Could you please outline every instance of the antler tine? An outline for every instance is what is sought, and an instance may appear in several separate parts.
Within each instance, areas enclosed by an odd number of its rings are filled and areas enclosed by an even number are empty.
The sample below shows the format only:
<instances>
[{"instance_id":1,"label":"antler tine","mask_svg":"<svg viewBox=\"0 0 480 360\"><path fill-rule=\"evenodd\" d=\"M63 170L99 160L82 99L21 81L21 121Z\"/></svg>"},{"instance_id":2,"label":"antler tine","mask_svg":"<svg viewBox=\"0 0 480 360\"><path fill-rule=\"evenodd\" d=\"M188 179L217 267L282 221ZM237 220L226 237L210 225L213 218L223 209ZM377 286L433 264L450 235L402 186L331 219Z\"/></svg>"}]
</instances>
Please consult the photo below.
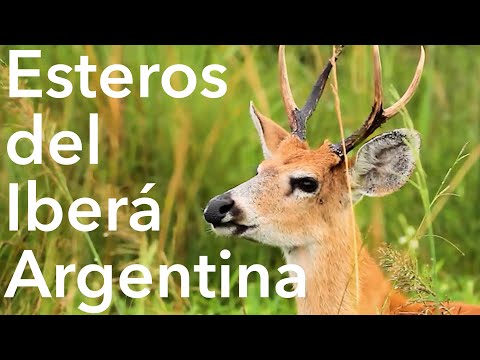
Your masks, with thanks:
<instances>
[{"instance_id":1,"label":"antler tine","mask_svg":"<svg viewBox=\"0 0 480 360\"><path fill-rule=\"evenodd\" d=\"M336 61L339 56L343 51L344 45L340 45L335 51L333 58L329 59L329 61L322 72L314 85L310 94L301 110L301 117L305 119L305 121L310 118L314 111L322 94L324 89L330 73L333 66L333 62Z\"/></svg>"},{"instance_id":2,"label":"antler tine","mask_svg":"<svg viewBox=\"0 0 480 360\"><path fill-rule=\"evenodd\" d=\"M383 105L381 66L379 48L376 44L373 48L374 76L374 82L375 90L374 101L370 115L364 123L361 128L345 139L345 149L346 153L362 142L389 119L397 114L410 100L418 87L423 70L425 58L424 48L421 46L421 55L413 80L405 93L396 103L384 110ZM342 158L344 155L342 142L332 145L333 150Z\"/></svg>"},{"instance_id":3,"label":"antler tine","mask_svg":"<svg viewBox=\"0 0 480 360\"><path fill-rule=\"evenodd\" d=\"M278 58L279 63L279 67L280 85L281 95L285 108L288 118L289 123L292 133L295 133L298 129L298 125L296 112L299 110L294 100L289 83L286 63L285 56L285 46L280 44Z\"/></svg>"},{"instance_id":4,"label":"antler tine","mask_svg":"<svg viewBox=\"0 0 480 360\"><path fill-rule=\"evenodd\" d=\"M302 140L306 140L306 123L313 113L323 92L334 62L339 56L343 50L344 45L340 45L336 50L333 57L329 61L320 75L313 87L312 90L303 107L299 109L294 100L289 83L285 55L285 46L281 45L279 48L279 68L281 95L287 114L292 133Z\"/></svg>"},{"instance_id":5,"label":"antler tine","mask_svg":"<svg viewBox=\"0 0 480 360\"><path fill-rule=\"evenodd\" d=\"M394 116L400 111L402 107L406 106L407 104L413 96L419 84L423 71L425 60L425 51L423 46L421 46L421 53L420 57L413 80L404 94L396 103L384 110L384 114L388 119Z\"/></svg>"},{"instance_id":6,"label":"antler tine","mask_svg":"<svg viewBox=\"0 0 480 360\"><path fill-rule=\"evenodd\" d=\"M371 113L360 129L356 131L345 140L345 148L347 152L354 148L357 144L361 142L370 135L369 131L373 128L372 126L375 121L383 111L382 107L383 95L382 83L381 64L379 49L378 45L373 45L374 79L374 90L375 88L374 100ZM343 149L340 142L338 150L343 154Z\"/></svg>"}]
</instances>

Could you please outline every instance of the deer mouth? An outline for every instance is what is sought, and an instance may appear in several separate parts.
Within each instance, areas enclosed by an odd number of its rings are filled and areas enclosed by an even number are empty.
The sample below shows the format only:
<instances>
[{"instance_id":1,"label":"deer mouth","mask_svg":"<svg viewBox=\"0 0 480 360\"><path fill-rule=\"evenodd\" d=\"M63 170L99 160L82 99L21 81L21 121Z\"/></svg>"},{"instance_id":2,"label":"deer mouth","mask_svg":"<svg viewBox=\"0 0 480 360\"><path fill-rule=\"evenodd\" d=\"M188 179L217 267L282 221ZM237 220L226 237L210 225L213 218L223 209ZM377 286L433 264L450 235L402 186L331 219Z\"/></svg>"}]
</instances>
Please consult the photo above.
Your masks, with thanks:
<instances>
[{"instance_id":1,"label":"deer mouth","mask_svg":"<svg viewBox=\"0 0 480 360\"><path fill-rule=\"evenodd\" d=\"M234 221L230 221L228 222L212 224L215 230L224 229L229 231L233 235L240 236L246 232L248 230L249 230L253 229L257 227L257 225L253 225L249 226L241 224L235 223Z\"/></svg>"}]
</instances>

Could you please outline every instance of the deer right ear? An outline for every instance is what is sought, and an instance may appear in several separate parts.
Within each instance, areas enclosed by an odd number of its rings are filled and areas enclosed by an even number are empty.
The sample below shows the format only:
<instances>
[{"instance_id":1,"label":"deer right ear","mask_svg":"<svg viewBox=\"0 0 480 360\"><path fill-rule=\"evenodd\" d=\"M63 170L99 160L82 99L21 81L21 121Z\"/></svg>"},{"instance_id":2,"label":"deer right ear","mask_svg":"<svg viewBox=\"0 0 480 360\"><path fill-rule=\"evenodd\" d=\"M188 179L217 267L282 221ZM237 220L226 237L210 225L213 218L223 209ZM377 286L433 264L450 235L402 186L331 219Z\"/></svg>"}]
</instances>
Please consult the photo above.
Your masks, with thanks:
<instances>
[{"instance_id":1,"label":"deer right ear","mask_svg":"<svg viewBox=\"0 0 480 360\"><path fill-rule=\"evenodd\" d=\"M262 150L265 158L269 159L279 146L280 142L284 140L289 134L289 133L280 126L270 119L258 112L255 108L252 101L250 103L250 113L252 120L259 135L262 147Z\"/></svg>"},{"instance_id":2,"label":"deer right ear","mask_svg":"<svg viewBox=\"0 0 480 360\"><path fill-rule=\"evenodd\" d=\"M364 195L374 197L384 196L392 193L398 190L407 183L415 167L416 152L418 154L421 142L419 134L415 130L407 129L397 129L389 132L381 134L372 139L362 146L358 151L356 160L354 165L350 170L354 202Z\"/></svg>"}]
</instances>

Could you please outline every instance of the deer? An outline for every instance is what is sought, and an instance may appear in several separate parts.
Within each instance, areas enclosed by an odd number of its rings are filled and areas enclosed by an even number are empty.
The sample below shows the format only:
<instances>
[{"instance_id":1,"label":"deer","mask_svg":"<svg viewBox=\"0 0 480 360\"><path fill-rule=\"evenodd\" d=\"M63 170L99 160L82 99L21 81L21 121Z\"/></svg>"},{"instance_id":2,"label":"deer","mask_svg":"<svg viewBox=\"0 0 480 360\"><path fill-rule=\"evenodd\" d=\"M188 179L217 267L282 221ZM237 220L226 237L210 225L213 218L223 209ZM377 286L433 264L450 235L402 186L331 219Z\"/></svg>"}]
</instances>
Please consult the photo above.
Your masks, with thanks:
<instances>
[{"instance_id":1,"label":"deer","mask_svg":"<svg viewBox=\"0 0 480 360\"><path fill-rule=\"evenodd\" d=\"M382 197L397 191L405 185L414 171L421 144L420 134L415 129L401 128L379 134L360 146L355 156L348 158L347 154L361 144L381 126L401 111L408 103L418 88L425 63L425 51L422 45L420 57L413 79L402 97L391 106L384 109L380 53L378 45L373 46L374 94L372 110L360 128L338 143L332 143L327 139L317 148L310 148L306 139L306 123L312 115L323 92L330 73L344 47L338 46L315 83L303 107L299 108L295 103L289 83L284 46L280 45L278 53L280 92L290 127L290 133L261 112L250 101L250 115L259 136L264 159L257 168L257 174L247 181L211 199L203 210L203 216L217 235L241 237L281 249L286 262L299 265L305 272L305 297L296 297L297 314L382 314L386 315L409 314L480 314L480 306L445 301L440 307L432 302L411 302L407 295L395 288L373 256L364 248L359 229L354 219L353 206L364 197Z\"/></svg>"}]
</instances>

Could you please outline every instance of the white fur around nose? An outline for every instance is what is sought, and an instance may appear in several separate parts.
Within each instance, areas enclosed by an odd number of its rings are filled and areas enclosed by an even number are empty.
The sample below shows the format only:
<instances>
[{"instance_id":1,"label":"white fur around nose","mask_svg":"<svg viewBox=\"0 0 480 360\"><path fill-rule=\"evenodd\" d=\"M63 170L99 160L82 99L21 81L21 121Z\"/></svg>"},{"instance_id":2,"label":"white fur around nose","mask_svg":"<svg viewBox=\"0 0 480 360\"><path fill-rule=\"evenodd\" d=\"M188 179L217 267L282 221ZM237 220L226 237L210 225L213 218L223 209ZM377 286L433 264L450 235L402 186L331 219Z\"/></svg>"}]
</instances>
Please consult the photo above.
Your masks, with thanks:
<instances>
[{"instance_id":1,"label":"white fur around nose","mask_svg":"<svg viewBox=\"0 0 480 360\"><path fill-rule=\"evenodd\" d=\"M259 204L259 191L264 188L264 179L257 175L249 180L241 184L234 188L229 190L231 196L235 203L235 206L240 210L242 214L243 220L242 224L247 225L254 225L255 221L258 217L257 212L257 208Z\"/></svg>"}]
</instances>

